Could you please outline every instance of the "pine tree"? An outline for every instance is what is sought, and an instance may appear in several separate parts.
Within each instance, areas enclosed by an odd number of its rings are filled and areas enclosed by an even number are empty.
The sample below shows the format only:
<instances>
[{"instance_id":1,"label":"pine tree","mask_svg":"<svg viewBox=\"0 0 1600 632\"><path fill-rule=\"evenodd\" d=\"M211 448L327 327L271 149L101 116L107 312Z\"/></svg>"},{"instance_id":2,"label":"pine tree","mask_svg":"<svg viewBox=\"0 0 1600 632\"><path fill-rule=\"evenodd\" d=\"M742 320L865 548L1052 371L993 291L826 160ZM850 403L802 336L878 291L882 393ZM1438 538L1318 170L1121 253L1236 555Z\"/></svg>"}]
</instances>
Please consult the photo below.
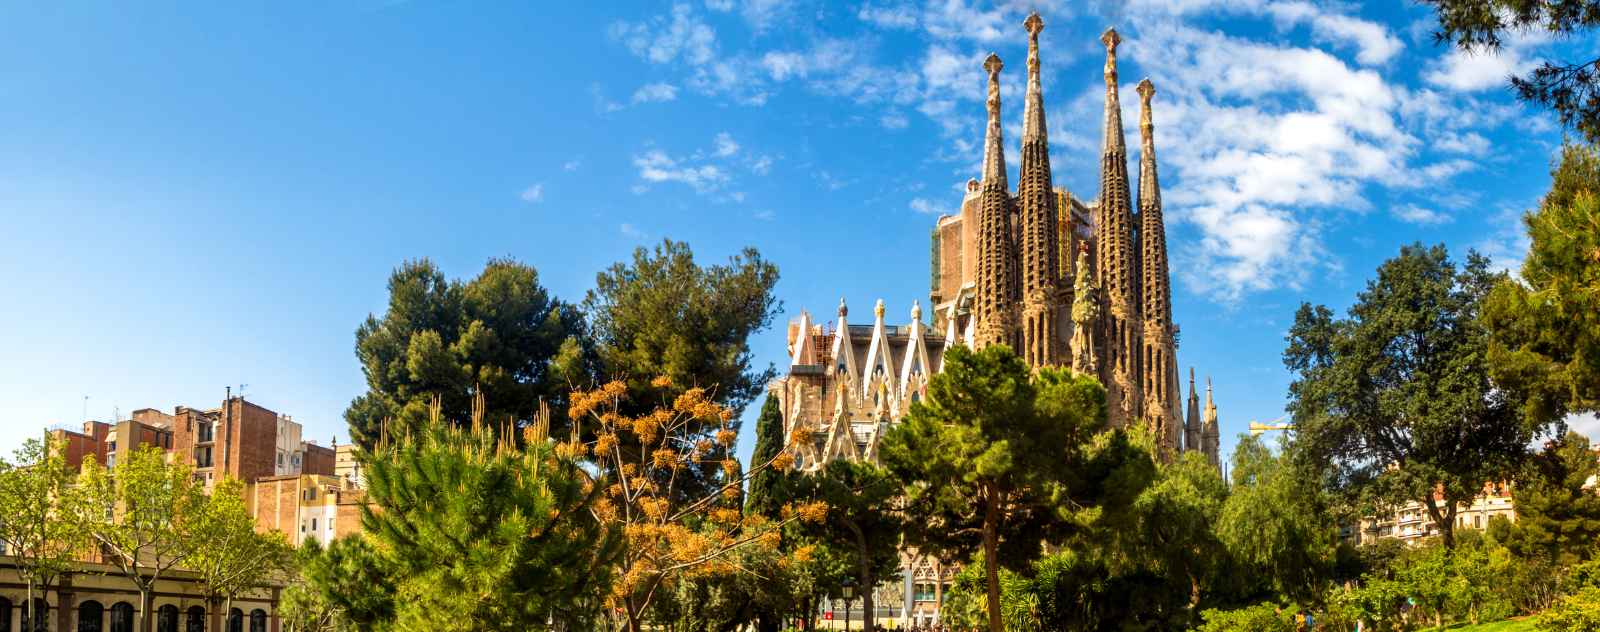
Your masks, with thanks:
<instances>
[{"instance_id":1,"label":"pine tree","mask_svg":"<svg viewBox=\"0 0 1600 632\"><path fill-rule=\"evenodd\" d=\"M1564 568L1595 555L1600 544L1600 493L1588 485L1600 471L1600 464L1586 437L1576 433L1569 433L1557 441L1552 442L1532 459L1512 490L1517 516L1510 530L1507 545L1520 556L1527 558L1538 557Z\"/></svg>"},{"instance_id":2,"label":"pine tree","mask_svg":"<svg viewBox=\"0 0 1600 632\"><path fill-rule=\"evenodd\" d=\"M783 422L777 398L768 394L757 419L755 444L750 461L754 463L767 463L779 455L785 447ZM746 510L772 518L785 502L779 496L781 483L787 472L769 468L751 476L746 506Z\"/></svg>"},{"instance_id":3,"label":"pine tree","mask_svg":"<svg viewBox=\"0 0 1600 632\"><path fill-rule=\"evenodd\" d=\"M545 434L548 424L539 421L527 428L519 446L507 428L492 431L482 418L483 402L479 399L469 428L443 422L435 406L434 420L418 435L380 444L366 459L369 496L375 506L363 506L363 527L373 540L394 587L394 628L402 630L544 630L552 621L570 624L591 620L600 608L597 599L611 578L611 567L620 549L620 533L595 519L591 511L602 493L574 455L561 453Z\"/></svg>"}]
</instances>

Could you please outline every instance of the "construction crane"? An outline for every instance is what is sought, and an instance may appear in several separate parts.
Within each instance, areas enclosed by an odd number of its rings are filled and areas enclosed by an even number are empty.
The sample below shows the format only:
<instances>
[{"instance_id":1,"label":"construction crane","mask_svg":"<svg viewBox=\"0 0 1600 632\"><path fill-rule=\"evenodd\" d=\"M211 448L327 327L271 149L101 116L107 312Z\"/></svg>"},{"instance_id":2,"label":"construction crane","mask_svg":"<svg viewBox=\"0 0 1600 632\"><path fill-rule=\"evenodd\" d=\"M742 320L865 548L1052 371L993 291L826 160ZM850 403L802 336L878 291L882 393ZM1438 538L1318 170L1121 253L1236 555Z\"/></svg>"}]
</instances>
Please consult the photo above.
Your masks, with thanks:
<instances>
[{"instance_id":1,"label":"construction crane","mask_svg":"<svg viewBox=\"0 0 1600 632\"><path fill-rule=\"evenodd\" d=\"M1292 422L1288 423L1279 423L1286 419L1288 415L1284 415L1265 424L1255 421L1249 422L1249 428L1250 434L1254 437L1258 437L1263 434L1270 431L1292 431L1296 428Z\"/></svg>"}]
</instances>

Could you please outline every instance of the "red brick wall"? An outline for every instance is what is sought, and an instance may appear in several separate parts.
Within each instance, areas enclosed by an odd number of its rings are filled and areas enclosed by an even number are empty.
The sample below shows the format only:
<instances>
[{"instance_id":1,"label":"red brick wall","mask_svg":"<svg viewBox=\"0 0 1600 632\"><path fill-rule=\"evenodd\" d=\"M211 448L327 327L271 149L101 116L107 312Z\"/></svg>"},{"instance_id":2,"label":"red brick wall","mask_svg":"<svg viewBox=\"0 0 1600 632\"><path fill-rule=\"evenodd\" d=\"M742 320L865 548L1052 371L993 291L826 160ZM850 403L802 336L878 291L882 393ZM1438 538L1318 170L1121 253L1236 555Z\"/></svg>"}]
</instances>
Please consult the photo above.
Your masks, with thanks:
<instances>
[{"instance_id":1,"label":"red brick wall","mask_svg":"<svg viewBox=\"0 0 1600 632\"><path fill-rule=\"evenodd\" d=\"M258 531L264 532L276 530L287 534L291 544L299 544L298 526L299 518L298 511L300 494L302 490L302 479L297 476L259 478L253 486L251 504Z\"/></svg>"},{"instance_id":2,"label":"red brick wall","mask_svg":"<svg viewBox=\"0 0 1600 632\"><path fill-rule=\"evenodd\" d=\"M334 449L305 442L302 463L302 473L327 476L335 476L335 469L336 455Z\"/></svg>"},{"instance_id":3,"label":"red brick wall","mask_svg":"<svg viewBox=\"0 0 1600 632\"><path fill-rule=\"evenodd\" d=\"M217 464L228 474L247 482L263 477L273 476L275 472L277 413L237 397L225 404L222 428L223 436L218 437L219 444L226 442L226 462Z\"/></svg>"}]
</instances>

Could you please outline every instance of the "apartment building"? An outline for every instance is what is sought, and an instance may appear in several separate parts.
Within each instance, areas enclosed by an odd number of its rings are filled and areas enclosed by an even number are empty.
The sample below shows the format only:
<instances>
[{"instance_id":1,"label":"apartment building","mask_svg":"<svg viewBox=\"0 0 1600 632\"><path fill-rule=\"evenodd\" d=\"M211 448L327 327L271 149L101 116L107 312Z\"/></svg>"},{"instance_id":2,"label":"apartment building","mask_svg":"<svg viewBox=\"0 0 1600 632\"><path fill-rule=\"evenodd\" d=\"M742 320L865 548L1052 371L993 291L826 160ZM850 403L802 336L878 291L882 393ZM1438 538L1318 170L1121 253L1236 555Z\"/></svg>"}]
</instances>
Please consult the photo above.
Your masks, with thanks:
<instances>
[{"instance_id":1,"label":"apartment building","mask_svg":"<svg viewBox=\"0 0 1600 632\"><path fill-rule=\"evenodd\" d=\"M1366 544L1382 539L1397 539L1410 544L1415 544L1427 538L1439 535L1438 529L1421 501L1409 501L1399 506L1392 514L1363 517L1356 525L1343 525L1340 530L1341 539L1352 544ZM1492 517L1503 516L1510 520L1517 520L1509 484L1489 484L1472 501L1457 507L1456 530L1486 529Z\"/></svg>"},{"instance_id":2,"label":"apartment building","mask_svg":"<svg viewBox=\"0 0 1600 632\"><path fill-rule=\"evenodd\" d=\"M251 485L247 497L247 503L260 531L276 530L286 534L292 544L298 546L309 538L324 546L345 535L361 531L361 507L365 504L366 496L363 490L348 488L339 476L303 474L260 478Z\"/></svg>"}]
</instances>

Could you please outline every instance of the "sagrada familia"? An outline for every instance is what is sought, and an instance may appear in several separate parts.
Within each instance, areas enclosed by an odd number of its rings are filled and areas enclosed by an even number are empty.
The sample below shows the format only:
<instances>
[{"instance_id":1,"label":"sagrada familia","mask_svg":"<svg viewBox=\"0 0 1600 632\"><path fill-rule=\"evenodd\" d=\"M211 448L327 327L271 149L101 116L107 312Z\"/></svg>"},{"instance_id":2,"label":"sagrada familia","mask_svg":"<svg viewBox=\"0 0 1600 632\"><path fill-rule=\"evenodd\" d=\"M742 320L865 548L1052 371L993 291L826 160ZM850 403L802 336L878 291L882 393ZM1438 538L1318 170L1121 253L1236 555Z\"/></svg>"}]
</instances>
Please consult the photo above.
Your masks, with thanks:
<instances>
[{"instance_id":1,"label":"sagrada familia","mask_svg":"<svg viewBox=\"0 0 1600 632\"><path fill-rule=\"evenodd\" d=\"M1053 184L1040 74L1039 43L1043 22L1035 13L1024 22L1029 38L1019 177L1014 193L1008 180L1001 125L1000 58L992 53L982 65L988 76L987 115L981 178L968 181L959 214L940 217L932 234L932 325L925 324L920 304L912 305L909 325L886 325L883 301L876 303L872 325L849 325L847 305L840 301L836 324L815 323L805 311L788 326L790 369L770 387L782 406L787 433L806 428L814 441L796 448L797 466L812 470L837 457L875 459L878 437L925 395L929 378L942 369L943 350L955 346L1010 345L1033 367L1063 367L1097 376L1107 389L1109 421L1115 428L1143 424L1157 439L1165 459L1181 451L1201 451L1216 465L1219 459L1217 414L1208 379L1203 417L1190 368L1187 410L1183 406L1176 354L1179 330L1173 319L1167 247L1153 138L1153 85L1147 78L1136 86L1140 101L1140 168L1137 201L1131 195L1119 93L1116 50L1121 38L1113 28L1100 37L1106 48L1104 119L1099 198L1086 203Z\"/></svg>"}]
</instances>

